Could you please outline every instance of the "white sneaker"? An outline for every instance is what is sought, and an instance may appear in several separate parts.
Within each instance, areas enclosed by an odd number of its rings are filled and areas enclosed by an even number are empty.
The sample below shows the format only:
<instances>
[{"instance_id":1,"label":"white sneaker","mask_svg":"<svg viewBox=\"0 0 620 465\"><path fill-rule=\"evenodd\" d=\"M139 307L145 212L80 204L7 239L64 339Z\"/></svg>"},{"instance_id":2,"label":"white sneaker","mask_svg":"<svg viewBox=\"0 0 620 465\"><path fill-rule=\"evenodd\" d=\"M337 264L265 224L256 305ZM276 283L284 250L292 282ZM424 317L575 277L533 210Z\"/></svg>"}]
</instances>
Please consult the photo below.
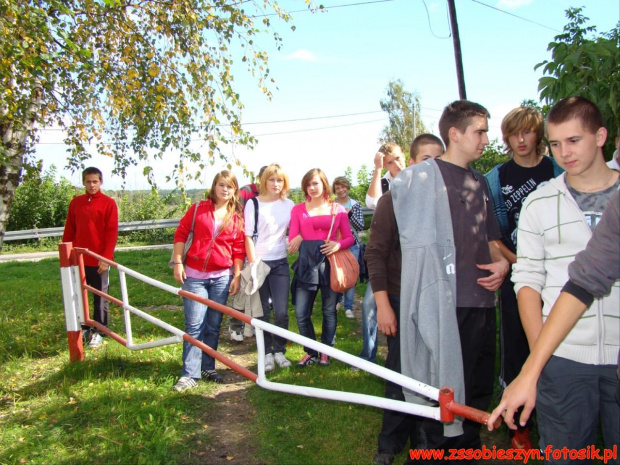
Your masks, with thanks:
<instances>
[{"instance_id":1,"label":"white sneaker","mask_svg":"<svg viewBox=\"0 0 620 465\"><path fill-rule=\"evenodd\" d=\"M265 372L269 372L274 370L274 355L270 353L265 356L264 365L265 363Z\"/></svg>"},{"instance_id":2,"label":"white sneaker","mask_svg":"<svg viewBox=\"0 0 620 465\"><path fill-rule=\"evenodd\" d=\"M98 348L103 342L103 340L101 336L98 332L95 332L92 336L89 342L89 347L92 348Z\"/></svg>"},{"instance_id":3,"label":"white sneaker","mask_svg":"<svg viewBox=\"0 0 620 465\"><path fill-rule=\"evenodd\" d=\"M353 311L351 309L347 309L345 312L345 316L348 318L353 319L354 317Z\"/></svg>"},{"instance_id":4,"label":"white sneaker","mask_svg":"<svg viewBox=\"0 0 620 465\"><path fill-rule=\"evenodd\" d=\"M232 341L241 342L243 342L244 338L244 337L241 331L239 330L234 330L231 328L229 328L230 333L230 337Z\"/></svg>"},{"instance_id":5,"label":"white sneaker","mask_svg":"<svg viewBox=\"0 0 620 465\"><path fill-rule=\"evenodd\" d=\"M179 392L189 388L196 387L197 385L196 381L193 378L189 377L181 377L173 387L172 389L175 391Z\"/></svg>"},{"instance_id":6,"label":"white sneaker","mask_svg":"<svg viewBox=\"0 0 620 465\"><path fill-rule=\"evenodd\" d=\"M254 336L254 332L255 334L254 328L253 326L249 324L245 324L244 327L243 336L247 338L255 337Z\"/></svg>"},{"instance_id":7,"label":"white sneaker","mask_svg":"<svg viewBox=\"0 0 620 465\"><path fill-rule=\"evenodd\" d=\"M278 352L274 354L275 363L276 362L280 368L286 368L291 366L291 362L286 358L282 352Z\"/></svg>"}]
</instances>

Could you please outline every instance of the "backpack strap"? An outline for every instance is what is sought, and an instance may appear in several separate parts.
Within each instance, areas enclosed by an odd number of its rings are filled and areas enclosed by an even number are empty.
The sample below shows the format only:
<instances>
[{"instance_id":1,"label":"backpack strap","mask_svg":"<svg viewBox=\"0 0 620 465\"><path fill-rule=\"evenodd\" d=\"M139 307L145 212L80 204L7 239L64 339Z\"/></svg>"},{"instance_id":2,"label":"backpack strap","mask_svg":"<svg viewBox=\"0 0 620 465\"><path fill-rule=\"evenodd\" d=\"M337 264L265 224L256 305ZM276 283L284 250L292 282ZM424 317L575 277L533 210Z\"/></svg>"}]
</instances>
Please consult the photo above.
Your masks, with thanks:
<instances>
[{"instance_id":1,"label":"backpack strap","mask_svg":"<svg viewBox=\"0 0 620 465\"><path fill-rule=\"evenodd\" d=\"M250 200L251 200L254 206L254 221L255 221L253 234L252 235L252 239L254 243L256 243L258 238L257 228L258 226L258 218L259 206L258 201L256 197L252 197Z\"/></svg>"}]
</instances>

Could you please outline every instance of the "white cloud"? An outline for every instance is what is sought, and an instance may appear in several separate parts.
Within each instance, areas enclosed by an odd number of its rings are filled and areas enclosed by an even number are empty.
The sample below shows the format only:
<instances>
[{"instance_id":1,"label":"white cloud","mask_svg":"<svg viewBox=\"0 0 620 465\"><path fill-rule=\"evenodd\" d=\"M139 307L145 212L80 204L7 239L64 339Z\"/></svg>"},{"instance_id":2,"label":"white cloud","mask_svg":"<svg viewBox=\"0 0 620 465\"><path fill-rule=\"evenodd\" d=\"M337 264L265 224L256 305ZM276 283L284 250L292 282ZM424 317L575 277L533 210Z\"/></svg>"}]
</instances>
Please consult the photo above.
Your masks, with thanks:
<instances>
[{"instance_id":1,"label":"white cloud","mask_svg":"<svg viewBox=\"0 0 620 465\"><path fill-rule=\"evenodd\" d=\"M300 49L284 57L284 60L289 60L309 62L314 62L318 61L316 55L312 52L308 50L304 49Z\"/></svg>"},{"instance_id":2,"label":"white cloud","mask_svg":"<svg viewBox=\"0 0 620 465\"><path fill-rule=\"evenodd\" d=\"M499 0L497 6L499 8L516 9L523 6L527 6L531 4L534 0Z\"/></svg>"}]
</instances>

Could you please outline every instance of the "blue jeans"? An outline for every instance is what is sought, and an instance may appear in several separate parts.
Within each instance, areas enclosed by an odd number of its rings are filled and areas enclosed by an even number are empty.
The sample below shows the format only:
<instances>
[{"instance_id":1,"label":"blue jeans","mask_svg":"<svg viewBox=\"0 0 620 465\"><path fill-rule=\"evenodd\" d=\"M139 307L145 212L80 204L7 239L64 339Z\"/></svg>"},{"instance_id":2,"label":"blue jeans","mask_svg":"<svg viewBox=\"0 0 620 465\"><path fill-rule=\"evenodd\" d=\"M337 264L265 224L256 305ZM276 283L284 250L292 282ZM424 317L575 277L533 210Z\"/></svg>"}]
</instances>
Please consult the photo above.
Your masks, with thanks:
<instances>
[{"instance_id":1,"label":"blue jeans","mask_svg":"<svg viewBox=\"0 0 620 465\"><path fill-rule=\"evenodd\" d=\"M185 319L185 332L190 336L204 343L213 349L217 350L219 340L220 328L223 314L203 304L187 298L183 298ZM198 279L187 277L182 287L182 289L224 305L227 300L232 276L228 275L219 278L209 279ZM183 366L181 375L201 379L201 370L215 370L215 359L205 353L199 348L187 342L183 342Z\"/></svg>"},{"instance_id":2,"label":"blue jeans","mask_svg":"<svg viewBox=\"0 0 620 465\"><path fill-rule=\"evenodd\" d=\"M346 291L344 294L344 309L347 310L347 309L351 310L353 309L355 292L355 286ZM355 244L349 248L356 260L359 259L359 245ZM338 302L341 302L343 299L343 294L338 294Z\"/></svg>"},{"instance_id":3,"label":"blue jeans","mask_svg":"<svg viewBox=\"0 0 620 465\"><path fill-rule=\"evenodd\" d=\"M363 359L371 362L376 363L377 345L377 309L374 294L371 287L370 282L368 282L365 294L362 303L362 331L363 345L361 353L358 356Z\"/></svg>"},{"instance_id":4,"label":"blue jeans","mask_svg":"<svg viewBox=\"0 0 620 465\"><path fill-rule=\"evenodd\" d=\"M336 303L338 294L330 289L329 284L319 286L322 298L322 309L323 317L321 341L325 345L333 346L335 340L337 321ZM311 291L297 287L295 296L296 302L295 309L295 313L300 334L311 339L316 340L316 334L311 319L314 300L318 291ZM319 356L316 350L304 347L305 352L314 357Z\"/></svg>"}]
</instances>

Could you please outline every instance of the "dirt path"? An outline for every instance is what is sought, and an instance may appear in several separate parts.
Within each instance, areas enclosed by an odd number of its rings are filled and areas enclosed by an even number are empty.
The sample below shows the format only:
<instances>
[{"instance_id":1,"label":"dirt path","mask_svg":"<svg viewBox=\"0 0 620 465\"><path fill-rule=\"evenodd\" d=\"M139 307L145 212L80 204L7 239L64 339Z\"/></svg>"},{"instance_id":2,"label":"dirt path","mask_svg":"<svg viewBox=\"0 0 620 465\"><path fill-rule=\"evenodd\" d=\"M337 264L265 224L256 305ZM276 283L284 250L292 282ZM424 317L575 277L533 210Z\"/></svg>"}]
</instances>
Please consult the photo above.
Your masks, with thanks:
<instances>
[{"instance_id":1,"label":"dirt path","mask_svg":"<svg viewBox=\"0 0 620 465\"><path fill-rule=\"evenodd\" d=\"M254 416L254 408L246 399L247 390L253 383L217 361L217 370L224 378L224 384L218 385L216 391L208 398L217 405L210 414L203 417L201 421L208 426L210 433L210 446L191 462L213 465L235 464L254 465L266 465L255 458L257 449L254 436L248 429L248 421ZM255 371L256 361L256 347L254 338L245 339L242 343L230 341L227 330L223 329L220 338L219 351L241 365ZM490 433L483 427L481 434L483 444L490 448L494 447L505 449L510 448L510 442L504 432L496 432ZM379 342L379 352L385 357L386 346L385 338L380 335ZM489 462L498 465L514 465L514 461L497 461ZM358 321L361 317L358 303L354 312ZM339 317L344 317L343 313L339 311ZM222 328L228 327L223 323ZM369 456L368 463L372 460Z\"/></svg>"},{"instance_id":2,"label":"dirt path","mask_svg":"<svg viewBox=\"0 0 620 465\"><path fill-rule=\"evenodd\" d=\"M201 419L203 423L208 425L210 433L210 446L206 451L200 462L211 465L235 464L254 465L261 465L265 463L254 459L256 452L255 436L251 434L248 428L248 424L254 413L253 405L246 400L247 390L253 383L217 361L216 367L219 373L224 379L224 384L218 385L214 394L208 398L217 405L210 414ZM222 331L219 348L220 352L242 366L250 368L256 365L256 347L254 338L246 338L243 343L230 341L227 331Z\"/></svg>"}]
</instances>

